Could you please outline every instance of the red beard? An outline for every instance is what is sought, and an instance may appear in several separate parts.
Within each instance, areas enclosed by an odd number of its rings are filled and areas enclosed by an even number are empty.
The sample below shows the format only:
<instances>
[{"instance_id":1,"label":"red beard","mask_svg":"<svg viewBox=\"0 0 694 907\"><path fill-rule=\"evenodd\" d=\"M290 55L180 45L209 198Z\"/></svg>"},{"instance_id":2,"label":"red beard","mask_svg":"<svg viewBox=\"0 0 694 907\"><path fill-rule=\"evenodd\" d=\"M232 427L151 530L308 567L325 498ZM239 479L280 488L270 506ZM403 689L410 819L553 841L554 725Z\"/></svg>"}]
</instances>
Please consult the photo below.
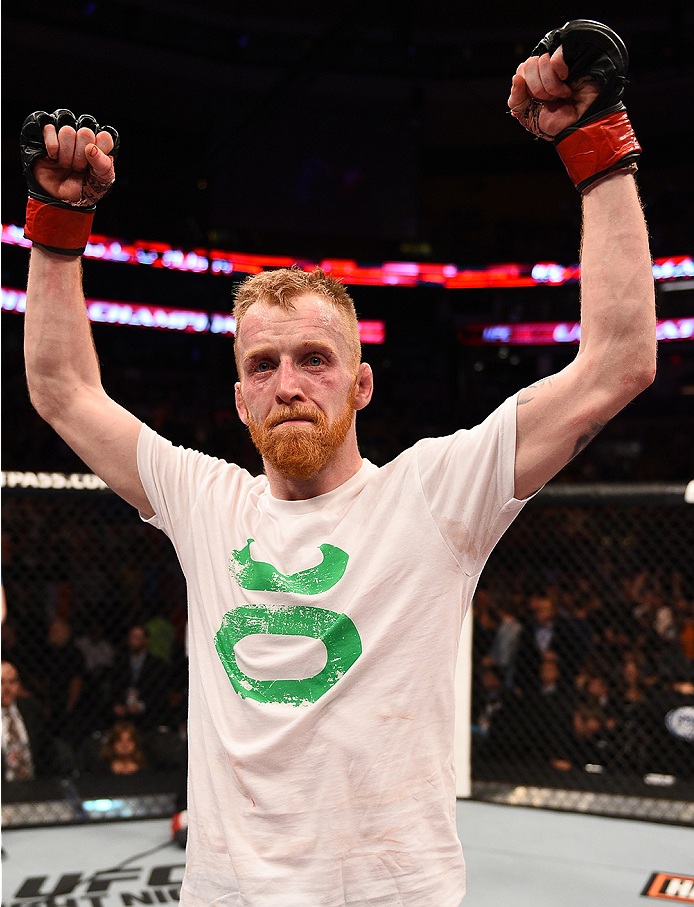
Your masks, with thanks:
<instances>
[{"instance_id":1,"label":"red beard","mask_svg":"<svg viewBox=\"0 0 694 907\"><path fill-rule=\"evenodd\" d=\"M276 410L261 424L255 421L248 412L248 425L252 440L264 460L286 478L305 480L312 478L328 464L344 441L351 426L354 415L354 386L341 412L331 424L320 409L307 405L284 406ZM311 424L298 424L286 423L280 428L275 428L287 419L307 419Z\"/></svg>"}]
</instances>

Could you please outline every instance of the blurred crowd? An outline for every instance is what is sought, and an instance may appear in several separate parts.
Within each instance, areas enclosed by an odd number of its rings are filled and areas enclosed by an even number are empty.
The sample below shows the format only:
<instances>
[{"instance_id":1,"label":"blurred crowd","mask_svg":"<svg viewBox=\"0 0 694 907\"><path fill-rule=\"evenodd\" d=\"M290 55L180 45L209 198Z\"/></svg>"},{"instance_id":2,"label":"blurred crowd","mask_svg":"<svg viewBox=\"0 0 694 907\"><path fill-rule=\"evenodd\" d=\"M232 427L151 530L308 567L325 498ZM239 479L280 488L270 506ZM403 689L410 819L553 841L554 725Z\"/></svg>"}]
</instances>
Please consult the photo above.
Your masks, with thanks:
<instances>
[{"instance_id":1,"label":"blurred crowd","mask_svg":"<svg viewBox=\"0 0 694 907\"><path fill-rule=\"evenodd\" d=\"M561 774L576 768L597 774L610 772L694 780L694 604L679 572L659 576L645 571L622 578L618 595L605 595L586 578L569 590L554 582L533 593L499 594L482 585L474 600L473 752L476 767L501 763L531 764L538 779L557 785Z\"/></svg>"},{"instance_id":2,"label":"blurred crowd","mask_svg":"<svg viewBox=\"0 0 694 907\"><path fill-rule=\"evenodd\" d=\"M69 621L58 616L49 622L45 637L36 634L30 646L18 644L17 621L10 615L3 626L2 685L3 742L2 747L3 781L26 781L45 776L74 776L85 773L129 775L145 770L185 770L186 760L187 661L184 640L171 622L159 614L143 624L133 625L121 641L114 645L104 637L102 620L96 620L76 636Z\"/></svg>"}]
</instances>

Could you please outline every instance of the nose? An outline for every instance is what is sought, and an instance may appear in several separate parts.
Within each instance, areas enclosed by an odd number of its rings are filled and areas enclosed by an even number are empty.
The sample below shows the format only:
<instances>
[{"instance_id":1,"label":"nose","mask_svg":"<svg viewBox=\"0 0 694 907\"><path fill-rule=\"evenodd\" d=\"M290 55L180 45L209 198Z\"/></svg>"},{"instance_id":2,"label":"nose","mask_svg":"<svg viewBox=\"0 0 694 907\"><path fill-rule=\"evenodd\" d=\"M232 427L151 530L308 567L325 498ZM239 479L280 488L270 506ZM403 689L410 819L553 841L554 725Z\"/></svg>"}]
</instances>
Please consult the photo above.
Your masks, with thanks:
<instances>
[{"instance_id":1,"label":"nose","mask_svg":"<svg viewBox=\"0 0 694 907\"><path fill-rule=\"evenodd\" d=\"M276 382L275 393L277 401L283 404L289 404L294 401L306 401L306 397L302 388L301 375L294 362L288 359L282 359L279 364L276 373Z\"/></svg>"}]
</instances>

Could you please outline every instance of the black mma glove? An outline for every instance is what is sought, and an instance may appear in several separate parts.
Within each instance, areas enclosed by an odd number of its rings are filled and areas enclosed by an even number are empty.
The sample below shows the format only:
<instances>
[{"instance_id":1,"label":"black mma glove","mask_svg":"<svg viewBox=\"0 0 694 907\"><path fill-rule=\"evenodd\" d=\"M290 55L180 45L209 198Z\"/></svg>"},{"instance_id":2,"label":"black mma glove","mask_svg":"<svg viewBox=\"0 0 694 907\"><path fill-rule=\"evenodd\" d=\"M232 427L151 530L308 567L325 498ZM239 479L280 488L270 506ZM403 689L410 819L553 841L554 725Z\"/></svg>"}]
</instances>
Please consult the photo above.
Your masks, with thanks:
<instances>
[{"instance_id":1,"label":"black mma glove","mask_svg":"<svg viewBox=\"0 0 694 907\"><path fill-rule=\"evenodd\" d=\"M549 32L534 49L531 56L552 55L561 44L565 61L569 69L566 84L573 85L582 80L592 80L601 83L601 90L591 105L574 124L553 137L542 134L537 126L537 109L529 111L524 125L535 134L553 142L579 193L615 169L634 168L642 150L635 136L622 101L628 66L628 52L621 38L608 27L596 21L579 19L569 21L561 28ZM529 107L543 103L532 100Z\"/></svg>"},{"instance_id":2,"label":"black mma glove","mask_svg":"<svg viewBox=\"0 0 694 907\"><path fill-rule=\"evenodd\" d=\"M96 136L99 132L108 132L115 143L110 155L115 162L119 146L118 132L111 127L100 127L93 117L85 114L76 120L70 110L60 109L51 114L39 110L26 118L21 131L20 144L23 170L29 190L25 230L25 236L33 242L54 252L72 256L81 255L86 247L97 203L110 189L112 182L103 182L88 166L85 171L80 197L76 202L64 201L49 194L35 178L33 168L37 158L49 158L43 138L43 130L46 125L54 124L57 134L63 126L69 125L76 130L85 127L91 129Z\"/></svg>"}]
</instances>

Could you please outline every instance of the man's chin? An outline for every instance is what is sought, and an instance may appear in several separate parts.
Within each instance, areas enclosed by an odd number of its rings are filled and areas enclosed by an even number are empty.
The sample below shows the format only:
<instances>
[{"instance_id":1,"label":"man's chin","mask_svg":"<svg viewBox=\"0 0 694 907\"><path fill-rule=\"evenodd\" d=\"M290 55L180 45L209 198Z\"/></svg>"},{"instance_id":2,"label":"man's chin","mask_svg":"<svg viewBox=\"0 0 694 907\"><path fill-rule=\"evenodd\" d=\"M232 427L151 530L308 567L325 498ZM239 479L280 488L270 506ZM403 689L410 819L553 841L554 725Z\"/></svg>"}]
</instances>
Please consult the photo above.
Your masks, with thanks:
<instances>
[{"instance_id":1,"label":"man's chin","mask_svg":"<svg viewBox=\"0 0 694 907\"><path fill-rule=\"evenodd\" d=\"M249 426L251 436L266 465L285 477L294 480L310 480L320 473L335 456L344 442L354 419L354 412L351 402L347 402L341 415L333 424L328 425L327 420L319 413L314 420L311 413L296 413L297 418L287 418L273 426L267 425L261 427L251 420Z\"/></svg>"},{"instance_id":2,"label":"man's chin","mask_svg":"<svg viewBox=\"0 0 694 907\"><path fill-rule=\"evenodd\" d=\"M296 480L308 480L313 478L323 469L330 458L330 454L314 447L307 450L298 449L295 445L291 450L281 444L279 447L266 452L263 458L266 464L286 478Z\"/></svg>"}]
</instances>

